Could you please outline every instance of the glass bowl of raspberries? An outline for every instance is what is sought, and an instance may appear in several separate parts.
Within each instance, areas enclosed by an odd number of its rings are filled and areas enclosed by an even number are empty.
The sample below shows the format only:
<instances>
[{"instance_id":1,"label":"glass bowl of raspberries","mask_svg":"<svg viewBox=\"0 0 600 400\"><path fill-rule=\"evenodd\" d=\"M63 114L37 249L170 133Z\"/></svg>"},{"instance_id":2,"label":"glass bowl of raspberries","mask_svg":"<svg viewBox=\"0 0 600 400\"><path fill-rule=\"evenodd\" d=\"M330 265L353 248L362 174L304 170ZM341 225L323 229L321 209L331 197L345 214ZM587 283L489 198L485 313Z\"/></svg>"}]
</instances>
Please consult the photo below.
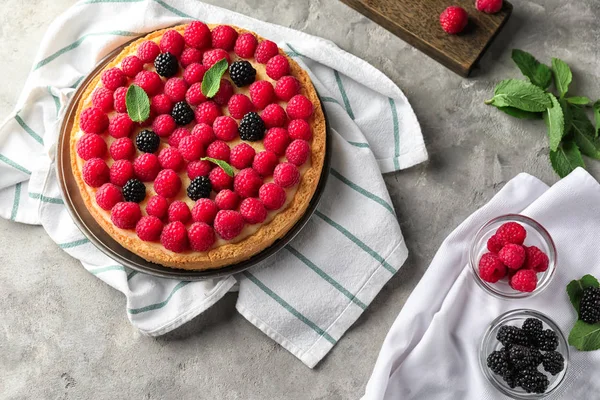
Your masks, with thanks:
<instances>
[{"instance_id":1,"label":"glass bowl of raspberries","mask_svg":"<svg viewBox=\"0 0 600 400\"><path fill-rule=\"evenodd\" d=\"M499 298L510 299L529 297L541 292L548 286L555 273L557 254L555 245L550 235L543 226L531 218L522 215L510 214L497 217L489 221L477 232L471 246L469 258L472 271L479 286L490 294Z\"/></svg>"},{"instance_id":2,"label":"glass bowl of raspberries","mask_svg":"<svg viewBox=\"0 0 600 400\"><path fill-rule=\"evenodd\" d=\"M491 384L502 393L514 399L537 399L546 397L560 386L566 376L569 363L569 348L565 337L560 329L552 319L537 311L525 309L518 309L504 313L494 320L484 334L480 349L480 366L483 373Z\"/></svg>"}]
</instances>

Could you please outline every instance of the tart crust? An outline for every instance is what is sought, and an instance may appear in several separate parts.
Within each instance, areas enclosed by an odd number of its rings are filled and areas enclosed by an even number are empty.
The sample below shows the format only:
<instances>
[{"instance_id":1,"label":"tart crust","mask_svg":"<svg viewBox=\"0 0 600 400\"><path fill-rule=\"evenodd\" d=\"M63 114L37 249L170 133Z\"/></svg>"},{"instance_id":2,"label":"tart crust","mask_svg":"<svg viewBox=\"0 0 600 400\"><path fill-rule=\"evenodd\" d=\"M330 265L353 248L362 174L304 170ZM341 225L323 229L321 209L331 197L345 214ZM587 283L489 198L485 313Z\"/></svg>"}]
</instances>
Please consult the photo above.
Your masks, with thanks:
<instances>
[{"instance_id":1,"label":"tart crust","mask_svg":"<svg viewBox=\"0 0 600 400\"><path fill-rule=\"evenodd\" d=\"M191 270L203 270L214 269L234 264L246 260L272 245L278 239L284 236L304 214L316 190L324 163L326 144L326 124L320 101L309 76L297 63L279 48L279 53L288 59L290 67L290 74L297 78L301 86L300 93L306 96L314 105L314 112L309 121L312 131L310 166L304 171L294 196L287 204L286 208L281 210L268 222L263 224L253 233L237 242L226 242L205 252L188 251L181 253L176 253L166 249L159 243L145 242L138 238L134 231L117 228L110 219L110 213L100 208L95 201L96 188L89 187L84 181L82 175L83 160L77 156L76 145L80 130L79 123L81 111L91 105L92 92L98 85L103 71L118 65L128 55L136 54L137 48L142 42L149 40L158 41L167 29L173 29L183 34L186 25L179 25L175 27L155 31L131 43L92 80L86 88L79 102L70 138L70 147L71 167L86 207L101 227L114 239L124 247L148 261L168 267ZM239 33L249 32L255 35L259 41L265 40L253 32L235 26L231 26ZM211 29L215 26L208 24Z\"/></svg>"}]
</instances>

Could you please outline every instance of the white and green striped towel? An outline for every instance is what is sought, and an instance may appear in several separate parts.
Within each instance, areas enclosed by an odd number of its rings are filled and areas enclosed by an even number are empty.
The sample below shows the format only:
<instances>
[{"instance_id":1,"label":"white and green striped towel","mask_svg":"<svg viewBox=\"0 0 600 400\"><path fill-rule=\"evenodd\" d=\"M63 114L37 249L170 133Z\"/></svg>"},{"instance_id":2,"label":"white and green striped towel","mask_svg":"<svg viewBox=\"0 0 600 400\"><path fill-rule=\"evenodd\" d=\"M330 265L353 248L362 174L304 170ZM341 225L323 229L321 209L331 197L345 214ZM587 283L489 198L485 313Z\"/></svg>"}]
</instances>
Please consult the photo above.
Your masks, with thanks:
<instances>
[{"instance_id":1,"label":"white and green striped towel","mask_svg":"<svg viewBox=\"0 0 600 400\"><path fill-rule=\"evenodd\" d=\"M372 66L338 48L331 42L286 28L258 21L236 13L200 3L181 0L88 0L77 3L52 23L41 45L37 58L15 110L0 128L0 216L22 223L41 224L60 247L81 261L87 270L124 294L127 299L127 315L133 325L145 334L155 336L168 332L203 312L239 282L238 310L252 323L311 367L317 364L356 320L384 285L402 265L407 256L407 250L381 173L406 168L426 160L427 155L418 122L406 98L396 85ZM86 74L111 50L135 36L192 19L243 26L275 41L308 70L324 102L332 130L332 170L324 195L316 213L303 230L285 249L259 266L241 275L213 281L189 283L157 278L134 272L116 264L93 247L72 222L62 201L55 173L54 153L60 121L70 97Z\"/></svg>"}]
</instances>

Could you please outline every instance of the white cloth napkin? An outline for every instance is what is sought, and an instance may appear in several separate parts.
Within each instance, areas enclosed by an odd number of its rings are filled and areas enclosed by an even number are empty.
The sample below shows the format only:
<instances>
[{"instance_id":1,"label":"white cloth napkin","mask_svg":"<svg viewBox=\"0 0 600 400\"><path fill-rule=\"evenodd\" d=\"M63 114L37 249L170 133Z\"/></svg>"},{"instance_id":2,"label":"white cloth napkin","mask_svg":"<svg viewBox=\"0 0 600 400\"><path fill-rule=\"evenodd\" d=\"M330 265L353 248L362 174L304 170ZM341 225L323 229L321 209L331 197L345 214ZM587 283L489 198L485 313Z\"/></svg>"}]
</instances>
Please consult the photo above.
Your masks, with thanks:
<instances>
[{"instance_id":1,"label":"white cloth napkin","mask_svg":"<svg viewBox=\"0 0 600 400\"><path fill-rule=\"evenodd\" d=\"M77 3L52 23L43 41L31 73L15 110L0 128L0 216L19 222L42 225L61 248L82 261L84 268L127 296L127 317L142 333L154 336L163 334L179 326L207 309L239 282L238 310L250 321L312 368L329 351L406 259L407 250L381 173L409 167L425 160L427 156L418 122L405 96L393 82L367 63L343 51L329 41L201 3L181 0L88 0ZM333 157L331 175L317 212L297 238L277 255L240 276L205 282L181 282L139 274L115 263L97 250L80 233L70 219L61 198L55 172L54 153L60 122L69 99L83 77L111 50L139 35L195 18L212 23L226 23L242 26L276 42L309 71L329 116Z\"/></svg>"},{"instance_id":2,"label":"white cloth napkin","mask_svg":"<svg viewBox=\"0 0 600 400\"><path fill-rule=\"evenodd\" d=\"M487 204L468 218L444 241L424 276L411 295L388 333L366 389L365 400L395 399L502 399L506 398L488 383L480 370L478 359L479 345L484 332L494 318L507 311L519 308L528 308L540 311L553 319L567 336L577 317L566 293L566 284L588 273L600 278L600 185L584 169L578 169L550 188L539 180L527 174L521 174L514 178ZM519 213L532 217L544 226L554 239L558 251L557 271L549 287L533 298L508 301L497 299L485 293L474 281L468 262L468 251L472 238L483 224L494 217L508 213ZM600 367L600 352L580 352L571 347L569 371L564 382L548 399L576 399L597 398L600 386L596 373Z\"/></svg>"}]
</instances>

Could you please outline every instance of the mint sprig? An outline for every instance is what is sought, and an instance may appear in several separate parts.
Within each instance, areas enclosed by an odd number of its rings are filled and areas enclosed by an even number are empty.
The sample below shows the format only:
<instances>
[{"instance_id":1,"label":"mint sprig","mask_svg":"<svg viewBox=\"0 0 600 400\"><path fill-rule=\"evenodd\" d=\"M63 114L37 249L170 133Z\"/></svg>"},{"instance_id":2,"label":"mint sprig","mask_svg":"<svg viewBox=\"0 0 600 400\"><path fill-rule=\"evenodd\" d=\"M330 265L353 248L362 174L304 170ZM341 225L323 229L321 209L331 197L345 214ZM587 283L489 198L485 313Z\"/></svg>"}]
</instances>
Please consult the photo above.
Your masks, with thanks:
<instances>
[{"instance_id":1,"label":"mint sprig","mask_svg":"<svg viewBox=\"0 0 600 400\"><path fill-rule=\"evenodd\" d=\"M228 176L233 177L235 172L232 166L228 163L222 160L217 159L209 157L204 157L200 160L205 160L213 163L217 165L223 169L226 173Z\"/></svg>"},{"instance_id":2,"label":"mint sprig","mask_svg":"<svg viewBox=\"0 0 600 400\"><path fill-rule=\"evenodd\" d=\"M218 91L220 86L220 82L222 77L227 70L228 66L228 61L224 58L219 61L209 68L206 72L203 78L201 86L201 92L208 98L213 98Z\"/></svg>"},{"instance_id":3,"label":"mint sprig","mask_svg":"<svg viewBox=\"0 0 600 400\"><path fill-rule=\"evenodd\" d=\"M150 101L148 96L144 90L140 87L134 84L132 84L128 89L126 95L126 105L127 113L132 121L137 122L142 122L148 119L150 114Z\"/></svg>"},{"instance_id":4,"label":"mint sprig","mask_svg":"<svg viewBox=\"0 0 600 400\"><path fill-rule=\"evenodd\" d=\"M550 151L549 156L552 167L561 178L566 176L578 167L586 168L582 155L595 159L600 160L600 100L595 102L584 96L567 96L573 77L572 72L568 64L557 58L553 58L551 68L535 59L531 54L515 48L512 52L513 61L528 80L509 79L502 81L496 86L493 97L484 102L511 116L522 119L543 119L547 127ZM586 107L593 111L595 125L591 122L586 112ZM550 90L553 81L557 94Z\"/></svg>"},{"instance_id":5,"label":"mint sprig","mask_svg":"<svg viewBox=\"0 0 600 400\"><path fill-rule=\"evenodd\" d=\"M590 324L578 319L570 332L568 340L569 345L573 346L581 351L591 351L600 349L600 323ZM585 288L592 287L600 287L600 284L596 278L591 275L585 275L579 280L574 280L569 283L566 288L569 298L580 319L580 303Z\"/></svg>"}]
</instances>

